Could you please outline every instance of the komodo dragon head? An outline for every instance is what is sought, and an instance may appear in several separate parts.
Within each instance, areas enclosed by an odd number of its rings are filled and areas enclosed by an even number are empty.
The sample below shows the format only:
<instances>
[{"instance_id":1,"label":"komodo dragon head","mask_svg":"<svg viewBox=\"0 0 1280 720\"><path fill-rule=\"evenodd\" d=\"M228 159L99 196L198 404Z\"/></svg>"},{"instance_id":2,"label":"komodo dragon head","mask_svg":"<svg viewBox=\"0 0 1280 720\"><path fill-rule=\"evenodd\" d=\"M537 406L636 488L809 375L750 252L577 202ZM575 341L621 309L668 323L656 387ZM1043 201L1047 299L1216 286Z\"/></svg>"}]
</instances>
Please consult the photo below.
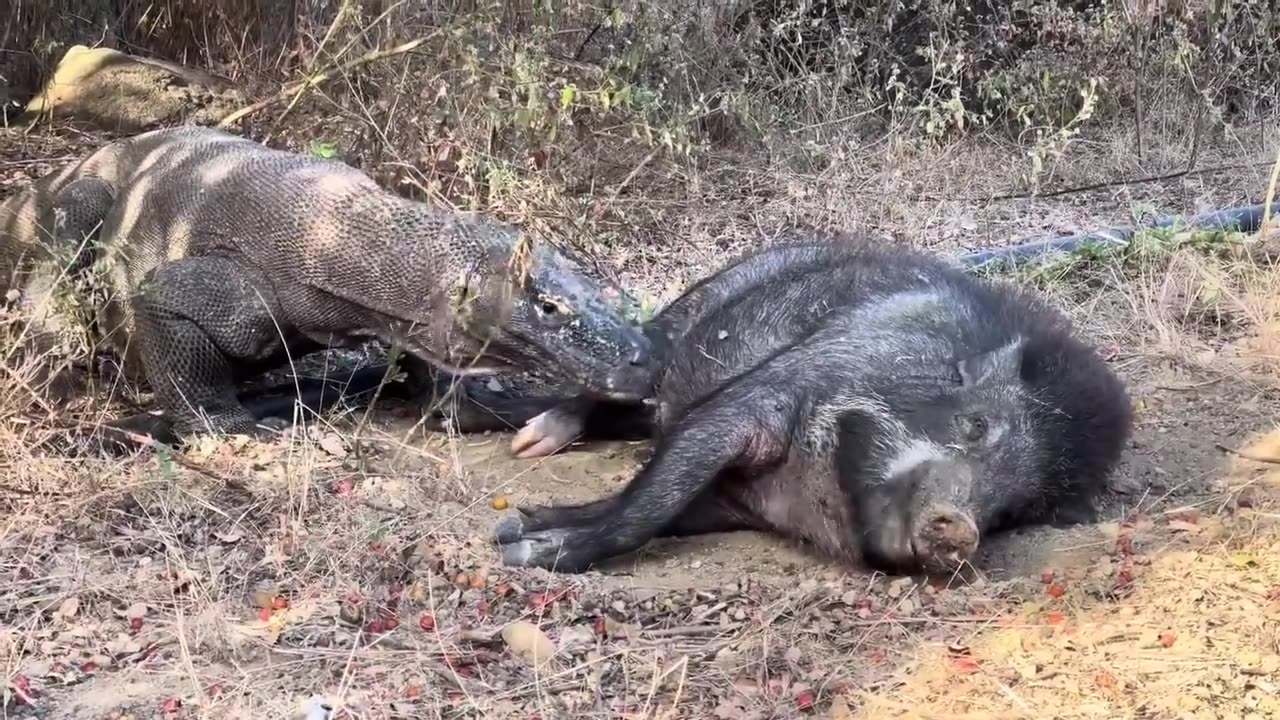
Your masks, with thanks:
<instances>
[{"instance_id":1,"label":"komodo dragon head","mask_svg":"<svg viewBox=\"0 0 1280 720\"><path fill-rule=\"evenodd\" d=\"M447 332L450 364L465 371L471 362L489 372L522 371L578 386L588 395L620 401L640 401L652 393L653 372L651 343L638 323L628 317L621 288L591 279L578 264L546 242L533 243L507 226L498 231L491 224L485 230L476 252L447 290L451 328Z\"/></svg>"}]
</instances>

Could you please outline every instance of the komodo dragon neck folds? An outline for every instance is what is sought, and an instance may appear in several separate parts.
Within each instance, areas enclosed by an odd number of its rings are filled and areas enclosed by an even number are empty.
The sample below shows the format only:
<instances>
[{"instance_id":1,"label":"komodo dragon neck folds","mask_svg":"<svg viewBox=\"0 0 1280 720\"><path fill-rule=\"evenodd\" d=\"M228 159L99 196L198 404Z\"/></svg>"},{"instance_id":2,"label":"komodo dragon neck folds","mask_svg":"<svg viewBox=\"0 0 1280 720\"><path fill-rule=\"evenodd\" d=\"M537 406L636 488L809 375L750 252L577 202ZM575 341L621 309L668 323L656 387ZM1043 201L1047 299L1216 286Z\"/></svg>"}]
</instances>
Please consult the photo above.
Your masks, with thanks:
<instances>
[{"instance_id":1,"label":"komodo dragon neck folds","mask_svg":"<svg viewBox=\"0 0 1280 720\"><path fill-rule=\"evenodd\" d=\"M235 396L238 382L316 350L375 339L404 348L421 369L468 375L517 369L557 377L606 398L640 399L648 388L649 343L636 325L624 318L619 291L590 281L566 256L544 244L521 244L513 227L475 216L450 213L395 195L344 163L272 149L235 135L206 128L184 127L153 131L112 143L0 204L0 294L27 304L68 267L50 260L49 247L87 248L73 255L72 273L95 262L105 269L107 300L97 313L100 329L128 366L140 367L162 410L179 433L207 431L257 434L262 427Z\"/></svg>"}]
</instances>

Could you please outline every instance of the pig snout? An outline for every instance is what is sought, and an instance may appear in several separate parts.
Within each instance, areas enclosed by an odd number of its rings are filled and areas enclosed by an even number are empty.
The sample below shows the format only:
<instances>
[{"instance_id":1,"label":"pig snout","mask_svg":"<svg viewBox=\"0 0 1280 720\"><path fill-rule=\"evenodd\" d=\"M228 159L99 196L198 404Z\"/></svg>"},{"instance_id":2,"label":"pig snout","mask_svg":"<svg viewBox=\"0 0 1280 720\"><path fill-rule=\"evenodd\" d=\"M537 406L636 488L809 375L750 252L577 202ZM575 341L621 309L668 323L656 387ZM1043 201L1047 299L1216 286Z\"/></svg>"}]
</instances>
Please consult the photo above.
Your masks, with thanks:
<instances>
[{"instance_id":1,"label":"pig snout","mask_svg":"<svg viewBox=\"0 0 1280 720\"><path fill-rule=\"evenodd\" d=\"M973 514L965 510L973 483L973 473L968 464L945 458L934 457L916 462L906 467L900 465L875 492L877 502L869 503L864 539L866 553L873 564L904 570L937 573L954 571L975 554L981 534Z\"/></svg>"},{"instance_id":2,"label":"pig snout","mask_svg":"<svg viewBox=\"0 0 1280 720\"><path fill-rule=\"evenodd\" d=\"M973 555L978 546L980 533L971 515L947 504L933 504L917 515L911 535L911 545L915 558L926 571L935 572L954 571Z\"/></svg>"}]
</instances>

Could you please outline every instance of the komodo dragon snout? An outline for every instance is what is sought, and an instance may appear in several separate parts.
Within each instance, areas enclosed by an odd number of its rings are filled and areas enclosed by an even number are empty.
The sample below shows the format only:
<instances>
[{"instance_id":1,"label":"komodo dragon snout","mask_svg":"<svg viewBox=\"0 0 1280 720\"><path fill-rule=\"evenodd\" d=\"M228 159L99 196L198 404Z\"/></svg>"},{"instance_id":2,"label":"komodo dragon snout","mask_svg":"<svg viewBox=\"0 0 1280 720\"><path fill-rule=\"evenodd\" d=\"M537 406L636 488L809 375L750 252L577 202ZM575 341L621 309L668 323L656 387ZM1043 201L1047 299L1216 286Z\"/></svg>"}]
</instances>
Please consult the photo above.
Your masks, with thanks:
<instances>
[{"instance_id":1,"label":"komodo dragon snout","mask_svg":"<svg viewBox=\"0 0 1280 720\"><path fill-rule=\"evenodd\" d=\"M519 371L575 386L589 396L619 401L638 401L652 393L652 345L641 326L627 316L622 289L606 282L590 280L580 266L553 247L541 242L531 245L512 262L507 246L496 248L487 260L478 265L489 270L470 273L455 286L450 301L459 331L451 337L451 356L477 358L487 371Z\"/></svg>"}]
</instances>

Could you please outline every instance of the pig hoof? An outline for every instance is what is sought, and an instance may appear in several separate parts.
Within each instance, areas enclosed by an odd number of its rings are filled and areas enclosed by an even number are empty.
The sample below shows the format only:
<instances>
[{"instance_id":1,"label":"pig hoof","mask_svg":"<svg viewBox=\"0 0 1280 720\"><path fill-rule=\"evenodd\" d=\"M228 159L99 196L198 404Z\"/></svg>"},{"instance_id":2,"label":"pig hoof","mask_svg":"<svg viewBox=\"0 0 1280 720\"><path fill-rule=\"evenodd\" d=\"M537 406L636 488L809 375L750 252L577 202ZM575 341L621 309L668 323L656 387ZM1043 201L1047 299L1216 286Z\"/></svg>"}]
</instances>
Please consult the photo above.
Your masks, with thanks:
<instances>
[{"instance_id":1,"label":"pig hoof","mask_svg":"<svg viewBox=\"0 0 1280 720\"><path fill-rule=\"evenodd\" d=\"M494 534L495 538L499 544L507 544L514 543L520 540L523 535L524 529L524 523L521 514L517 513L512 513L501 518L496 524L494 530Z\"/></svg>"},{"instance_id":2,"label":"pig hoof","mask_svg":"<svg viewBox=\"0 0 1280 720\"><path fill-rule=\"evenodd\" d=\"M512 440L511 451L519 458L533 458L551 455L571 443L582 431L582 423L580 418L553 409L542 413L529 421L516 435Z\"/></svg>"},{"instance_id":3,"label":"pig hoof","mask_svg":"<svg viewBox=\"0 0 1280 720\"><path fill-rule=\"evenodd\" d=\"M561 559L562 548L567 538L567 532L563 530L551 530L526 534L523 539L503 546L501 554L503 563L508 566L525 567L538 567L552 570L557 569L557 564Z\"/></svg>"},{"instance_id":4,"label":"pig hoof","mask_svg":"<svg viewBox=\"0 0 1280 720\"><path fill-rule=\"evenodd\" d=\"M501 554L502 561L505 566L514 567L522 567L527 566L533 553L533 547L531 541L520 541L506 544L502 547Z\"/></svg>"}]
</instances>

